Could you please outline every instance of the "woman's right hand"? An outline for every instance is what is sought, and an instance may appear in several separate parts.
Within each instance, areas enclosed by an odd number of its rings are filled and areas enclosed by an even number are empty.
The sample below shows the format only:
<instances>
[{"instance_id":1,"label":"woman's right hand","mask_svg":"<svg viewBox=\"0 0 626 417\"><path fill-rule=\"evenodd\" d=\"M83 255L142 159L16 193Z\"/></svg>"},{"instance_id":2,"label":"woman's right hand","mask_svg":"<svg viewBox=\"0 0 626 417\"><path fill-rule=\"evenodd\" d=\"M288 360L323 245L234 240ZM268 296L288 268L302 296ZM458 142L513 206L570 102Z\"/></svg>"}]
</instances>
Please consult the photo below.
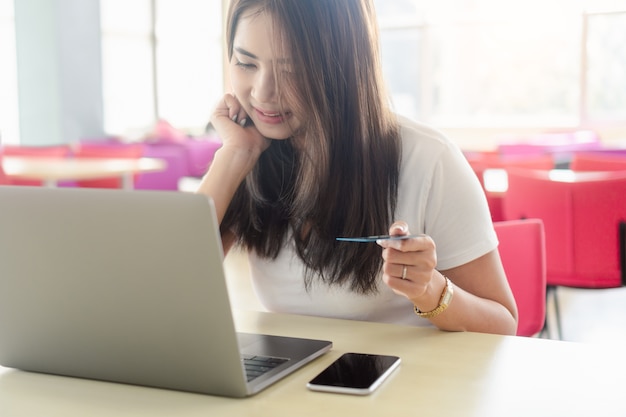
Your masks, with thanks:
<instances>
[{"instance_id":1,"label":"woman's right hand","mask_svg":"<svg viewBox=\"0 0 626 417\"><path fill-rule=\"evenodd\" d=\"M259 155L268 148L271 143L269 139L264 138L252 122L236 97L231 94L225 94L223 98L217 104L211 116L211 123L223 143L223 148L229 148L236 150L255 153Z\"/></svg>"},{"instance_id":2,"label":"woman's right hand","mask_svg":"<svg viewBox=\"0 0 626 417\"><path fill-rule=\"evenodd\" d=\"M212 198L214 203L218 222L221 223L236 191L241 183L258 162L259 156L270 146L270 140L263 137L256 127L247 120L248 116L239 102L232 94L226 94L217 104L211 116L211 124L216 131L222 142L222 146L216 152L207 172L204 176L197 192L204 194ZM226 254L232 241L230 243L224 240L224 249Z\"/></svg>"}]
</instances>

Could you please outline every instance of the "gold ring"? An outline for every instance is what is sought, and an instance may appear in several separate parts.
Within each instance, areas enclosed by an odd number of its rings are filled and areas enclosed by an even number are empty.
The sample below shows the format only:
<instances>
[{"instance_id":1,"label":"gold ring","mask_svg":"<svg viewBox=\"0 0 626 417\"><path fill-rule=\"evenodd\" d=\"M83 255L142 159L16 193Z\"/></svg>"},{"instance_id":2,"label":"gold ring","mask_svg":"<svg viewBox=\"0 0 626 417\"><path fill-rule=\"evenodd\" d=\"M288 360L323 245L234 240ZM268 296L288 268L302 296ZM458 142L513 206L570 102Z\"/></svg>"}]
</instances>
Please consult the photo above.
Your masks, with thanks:
<instances>
[{"instance_id":1,"label":"gold ring","mask_svg":"<svg viewBox=\"0 0 626 417\"><path fill-rule=\"evenodd\" d=\"M406 280L407 278L406 279L407 269L407 265L403 265L402 274L401 279Z\"/></svg>"}]
</instances>

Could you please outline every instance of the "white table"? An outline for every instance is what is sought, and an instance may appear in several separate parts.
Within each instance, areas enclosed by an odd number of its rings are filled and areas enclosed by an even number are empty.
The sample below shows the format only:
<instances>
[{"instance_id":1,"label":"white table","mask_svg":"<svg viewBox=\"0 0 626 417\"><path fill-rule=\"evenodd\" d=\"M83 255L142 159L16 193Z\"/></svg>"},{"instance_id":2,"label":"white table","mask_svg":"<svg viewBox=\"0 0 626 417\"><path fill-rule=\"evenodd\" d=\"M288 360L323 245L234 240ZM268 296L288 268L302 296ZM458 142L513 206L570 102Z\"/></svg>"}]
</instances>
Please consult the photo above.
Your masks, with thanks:
<instances>
[{"instance_id":1,"label":"white table","mask_svg":"<svg viewBox=\"0 0 626 417\"><path fill-rule=\"evenodd\" d=\"M275 385L249 399L234 399L31 373L0 368L0 416L61 416L65 417L104 416L203 416L335 417L339 416L500 417L507 416L625 416L626 408L623 392L626 385L626 365L622 350L609 346L589 345L549 340L470 333L450 333L437 330L371 323L244 311L236 311L235 319L239 330L328 339L334 342L333 350ZM398 355L403 359L400 368L371 396L363 397L312 392L305 388L305 383L343 353L349 351Z\"/></svg>"},{"instance_id":2,"label":"white table","mask_svg":"<svg viewBox=\"0 0 626 417\"><path fill-rule=\"evenodd\" d=\"M2 158L2 167L6 175L10 177L43 181L44 186L56 187L59 181L67 181L96 179L112 177L122 177L122 188L129 190L134 188L133 179L134 174L160 171L166 169L166 162L160 159L152 158L125 159L119 158L43 158L9 156Z\"/></svg>"}]
</instances>

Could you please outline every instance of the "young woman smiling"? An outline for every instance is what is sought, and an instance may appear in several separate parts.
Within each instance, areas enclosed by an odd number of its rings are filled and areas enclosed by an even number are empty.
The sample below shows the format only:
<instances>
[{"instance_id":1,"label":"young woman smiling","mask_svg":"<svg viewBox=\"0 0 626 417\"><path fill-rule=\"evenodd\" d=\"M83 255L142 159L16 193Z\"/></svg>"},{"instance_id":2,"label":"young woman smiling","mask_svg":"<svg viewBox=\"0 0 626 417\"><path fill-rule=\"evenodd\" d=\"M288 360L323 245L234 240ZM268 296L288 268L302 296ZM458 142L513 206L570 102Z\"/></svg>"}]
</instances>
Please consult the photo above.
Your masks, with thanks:
<instances>
[{"instance_id":1,"label":"young woman smiling","mask_svg":"<svg viewBox=\"0 0 626 417\"><path fill-rule=\"evenodd\" d=\"M459 149L438 131L393 113L382 79L375 12L371 0L232 0L228 14L227 43L232 90L219 101L210 120L223 142L198 191L213 198L221 226L225 253L235 244L248 251L254 288L264 306L272 311L438 327L445 330L515 334L517 318L516 306L498 255L496 236L482 189ZM335 239L344 237L388 234L410 238L359 243Z\"/></svg>"}]
</instances>

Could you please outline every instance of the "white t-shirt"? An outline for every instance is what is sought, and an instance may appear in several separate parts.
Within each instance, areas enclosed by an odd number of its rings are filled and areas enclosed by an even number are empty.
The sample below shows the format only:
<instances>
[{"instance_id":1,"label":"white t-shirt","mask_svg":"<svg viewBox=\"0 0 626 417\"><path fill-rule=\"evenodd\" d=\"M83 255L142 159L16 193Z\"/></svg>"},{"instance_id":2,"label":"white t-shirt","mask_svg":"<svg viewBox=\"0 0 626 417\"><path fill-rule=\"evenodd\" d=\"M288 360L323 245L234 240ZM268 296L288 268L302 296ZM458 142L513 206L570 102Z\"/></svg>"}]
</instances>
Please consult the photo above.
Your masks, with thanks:
<instances>
[{"instance_id":1,"label":"white t-shirt","mask_svg":"<svg viewBox=\"0 0 626 417\"><path fill-rule=\"evenodd\" d=\"M402 156L399 183L398 203L395 219L407 222L411 233L424 233L433 237L437 250L437 269L443 270L462 265L492 251L498 245L484 193L475 175L458 147L440 133L419 123L400 117ZM286 313L423 326L431 325L429 321L414 314L412 303L404 297L395 293L379 278L378 293L365 295L352 292L347 288L315 282L307 291L304 286L304 266L294 250L293 242L288 240L276 260L258 258L253 252L249 254L250 268L253 286L261 303L269 311Z\"/></svg>"}]
</instances>

